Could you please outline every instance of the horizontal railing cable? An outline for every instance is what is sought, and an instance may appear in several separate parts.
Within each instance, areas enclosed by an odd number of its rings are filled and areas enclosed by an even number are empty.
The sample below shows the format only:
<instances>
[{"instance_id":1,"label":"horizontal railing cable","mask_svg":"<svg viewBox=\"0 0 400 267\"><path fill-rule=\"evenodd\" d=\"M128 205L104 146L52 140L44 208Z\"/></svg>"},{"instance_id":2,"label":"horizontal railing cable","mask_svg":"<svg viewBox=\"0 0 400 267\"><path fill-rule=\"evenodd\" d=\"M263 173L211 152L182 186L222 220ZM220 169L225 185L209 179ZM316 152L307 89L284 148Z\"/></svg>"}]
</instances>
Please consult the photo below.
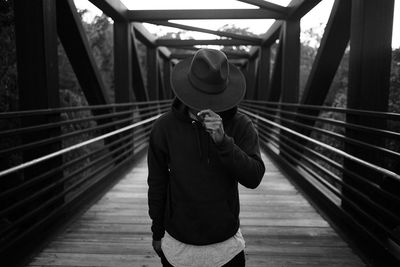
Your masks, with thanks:
<instances>
[{"instance_id":1,"label":"horizontal railing cable","mask_svg":"<svg viewBox=\"0 0 400 267\"><path fill-rule=\"evenodd\" d=\"M15 129L8 130L0 132L0 137L3 137L11 135L16 135L20 134L48 129L71 124L75 124L90 121L94 121L111 118L115 118L119 116L129 115L137 111L135 110L127 110L129 111L124 111L106 114L104 115L99 115L70 120L63 120L59 122L50 123L42 124L38 126L32 126ZM164 109L170 105L166 104L164 105L160 105L160 107L155 106L151 107L143 108L139 111L141 112L153 109L159 109L158 108ZM154 113L158 113L158 110Z\"/></svg>"},{"instance_id":2,"label":"horizontal railing cable","mask_svg":"<svg viewBox=\"0 0 400 267\"><path fill-rule=\"evenodd\" d=\"M389 120L400 120L400 114L391 112L371 111L362 110L354 109L349 109L333 107L322 106L312 105L306 105L293 103L275 102L266 101L252 100L245 100L241 103L244 104L249 103L260 106L261 105L270 105L280 107L293 107L297 108L314 110L319 111L328 111L358 115L369 116L383 118Z\"/></svg>"},{"instance_id":3,"label":"horizontal railing cable","mask_svg":"<svg viewBox=\"0 0 400 267\"><path fill-rule=\"evenodd\" d=\"M63 203L59 207L48 214L43 218L26 229L21 235L14 239L7 242L3 242L5 243L4 247L0 248L2 250L3 250L10 246L17 241L22 238L34 229L61 211L61 210L70 203ZM13 226L20 224L24 221L29 217L31 217L33 212L37 213L42 210L51 205L66 194L61 194L55 196L51 198L45 202L38 208L30 212L17 220L13 224ZM113 165L116 160L122 159L128 154L133 151L125 151L112 161L108 162L87 175L86 178L92 177L100 173L108 168ZM102 178L98 178L98 179L94 181L90 181L88 185L86 185L84 189L80 189L83 191L89 188L94 184L98 182ZM74 186L69 188L68 191L73 191L71 190L83 184L84 180L80 180L79 184L75 184ZM117 168L125 162L123 162L114 167ZM10 226L5 229L10 230ZM69 202L73 201L73 198L69 201ZM130 158L123 160L125 161Z\"/></svg>"},{"instance_id":4,"label":"horizontal railing cable","mask_svg":"<svg viewBox=\"0 0 400 267\"><path fill-rule=\"evenodd\" d=\"M322 147L328 150L344 157L372 170L376 171L385 175L399 182L400 182L400 175L393 172L384 168L374 164L361 159L343 151L319 141L297 132L289 128L272 121L264 118L258 115L243 109L244 108L240 108L240 111L248 115L264 122L272 125L278 128L303 139L309 142Z\"/></svg>"},{"instance_id":5,"label":"horizontal railing cable","mask_svg":"<svg viewBox=\"0 0 400 267\"><path fill-rule=\"evenodd\" d=\"M73 150L87 145L104 139L131 129L155 120L162 115L157 115L150 118L140 121L128 126L113 131L99 136L91 139L74 145L60 150L52 153L27 162L21 164L17 166L1 171L0 172L0 178L11 173L15 172L36 164L63 154L69 152Z\"/></svg>"},{"instance_id":6,"label":"horizontal railing cable","mask_svg":"<svg viewBox=\"0 0 400 267\"><path fill-rule=\"evenodd\" d=\"M9 189L3 192L0 192L0 199L6 198L10 195L19 191L20 191L47 179L52 175L58 172L68 168L99 153L108 149L113 146L117 145L118 143L126 141L133 138L128 135L113 141L103 146L71 160L59 166L39 175L23 182L17 186Z\"/></svg>"},{"instance_id":7,"label":"horizontal railing cable","mask_svg":"<svg viewBox=\"0 0 400 267\"><path fill-rule=\"evenodd\" d=\"M342 181L339 177L309 158L307 157L300 157L303 155L292 147L285 143L280 141L278 137L268 134L266 131L262 130L264 134L267 134L271 138L275 140L279 145L283 145L288 152L289 150L291 155L295 154L312 166L317 169L324 173L329 177L342 186L350 190L355 194L362 198L366 202L377 209L382 211L388 216L399 224L400 224L400 217L384 207L380 204L375 202L366 195L352 186ZM280 135L280 139L281 137L295 146L299 147L302 145L295 141L284 135ZM333 193L339 197L342 197L341 192L335 187L329 184L329 188ZM318 180L322 180L319 175ZM319 154L319 153L314 151L314 153ZM297 162L300 163L299 159ZM271 131L273 129L268 129Z\"/></svg>"},{"instance_id":8,"label":"horizontal railing cable","mask_svg":"<svg viewBox=\"0 0 400 267\"><path fill-rule=\"evenodd\" d=\"M139 102L129 103L115 104L93 105L89 106L69 107L64 108L44 109L31 110L0 113L0 119L11 118L30 116L43 115L58 114L64 112L70 112L83 111L87 110L94 111L105 109L112 111L116 108L130 107L148 105L153 104L157 104L170 103L172 100L156 100L154 101Z\"/></svg>"},{"instance_id":9,"label":"horizontal railing cable","mask_svg":"<svg viewBox=\"0 0 400 267\"><path fill-rule=\"evenodd\" d=\"M396 157L400 158L400 153L395 151L391 150L361 141L333 132L308 125L275 115L268 114L267 112L259 111L257 109L245 106L244 107L251 112L255 112L269 118L278 120L289 123L296 126L316 132L332 137L344 142L349 143L365 148L369 149L376 152L376 151L381 152L391 157Z\"/></svg>"},{"instance_id":10,"label":"horizontal railing cable","mask_svg":"<svg viewBox=\"0 0 400 267\"><path fill-rule=\"evenodd\" d=\"M292 156L292 153L296 154L299 153L286 144L280 142L276 142L276 139L271 143L277 148L288 158L302 168L308 173L313 176L316 180L322 184L331 192L341 199L345 201L360 213L375 224L375 225L381 229L395 240L400 243L399 238L394 235L393 231L386 226L381 223L378 219L371 215L366 212L362 209L353 201L346 197L341 194L339 190L323 179L311 169L298 159ZM339 207L343 212L347 213L348 216L353 217L353 216L345 211ZM364 229L370 233L372 232L367 229ZM285 148L282 150L281 144ZM264 140L269 142L271 140ZM379 242L382 243L381 239ZM319 169L321 168L319 165Z\"/></svg>"},{"instance_id":11,"label":"horizontal railing cable","mask_svg":"<svg viewBox=\"0 0 400 267\"><path fill-rule=\"evenodd\" d=\"M323 118L319 117L300 114L293 112L283 110L279 110L279 113L288 115L297 116L300 118L302 118L314 121L318 121L327 123L339 126L344 128L348 128L362 131L367 132L385 135L386 136L392 138L400 139L400 133L387 130L384 130L355 124L347 123L342 121L330 119ZM272 109L265 107L259 107L260 109L273 111L277 111L276 109ZM251 107L244 105L243 106L250 109Z\"/></svg>"}]
</instances>

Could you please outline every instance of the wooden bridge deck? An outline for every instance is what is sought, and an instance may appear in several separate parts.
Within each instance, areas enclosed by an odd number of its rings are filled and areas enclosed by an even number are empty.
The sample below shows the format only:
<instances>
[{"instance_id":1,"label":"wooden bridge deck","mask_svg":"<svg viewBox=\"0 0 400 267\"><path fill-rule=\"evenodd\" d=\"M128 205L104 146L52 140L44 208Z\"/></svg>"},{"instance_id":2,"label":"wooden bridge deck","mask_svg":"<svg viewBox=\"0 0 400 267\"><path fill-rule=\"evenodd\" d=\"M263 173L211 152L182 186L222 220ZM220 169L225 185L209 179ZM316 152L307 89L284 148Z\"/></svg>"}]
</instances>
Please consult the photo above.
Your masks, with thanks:
<instances>
[{"instance_id":1,"label":"wooden bridge deck","mask_svg":"<svg viewBox=\"0 0 400 267\"><path fill-rule=\"evenodd\" d=\"M241 209L241 226L246 242L246 252L247 266L366 266L330 226L315 210L264 154L263 156L267 170L261 185L255 191L240 187ZM160 266L159 260L151 248L150 220L147 214L147 187L146 183L147 171L145 156L120 182L63 233L58 236L38 255L33 259L29 266L104 266L111 267Z\"/></svg>"}]
</instances>

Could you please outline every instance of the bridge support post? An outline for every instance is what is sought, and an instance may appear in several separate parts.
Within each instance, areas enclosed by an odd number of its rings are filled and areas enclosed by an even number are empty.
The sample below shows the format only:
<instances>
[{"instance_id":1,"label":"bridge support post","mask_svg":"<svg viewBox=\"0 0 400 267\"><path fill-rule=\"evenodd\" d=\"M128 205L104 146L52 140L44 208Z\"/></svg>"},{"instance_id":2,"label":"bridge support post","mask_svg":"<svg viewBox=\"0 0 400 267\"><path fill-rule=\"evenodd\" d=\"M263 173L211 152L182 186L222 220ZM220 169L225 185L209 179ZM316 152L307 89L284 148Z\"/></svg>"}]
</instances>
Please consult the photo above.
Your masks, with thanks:
<instances>
[{"instance_id":1,"label":"bridge support post","mask_svg":"<svg viewBox=\"0 0 400 267\"><path fill-rule=\"evenodd\" d=\"M267 99L268 88L270 76L270 64L271 50L269 45L263 45L260 49L260 53L258 65L258 75L257 80L258 78L257 89L257 100L261 100L262 101Z\"/></svg>"},{"instance_id":2,"label":"bridge support post","mask_svg":"<svg viewBox=\"0 0 400 267\"><path fill-rule=\"evenodd\" d=\"M387 111L390 80L391 46L391 41L394 4L393 0L384 1L372 0L352 0L352 7L350 43L349 84L347 96L347 108L352 109ZM383 188L387 187L393 189L393 185L388 184L382 175L352 161L344 159L344 166L346 170L356 173L364 179ZM395 227L382 213L371 207L345 187L342 191L344 197L349 199L374 218L379 218L380 222L390 228ZM347 143L345 147L346 152L374 164L385 167L385 158L378 153ZM346 136L363 142L381 147L385 147L385 138L372 133L348 128L346 132ZM347 184L352 186L370 198L390 209L390 203L375 194L366 184L354 179L352 175L344 174L343 181ZM353 216L357 222L376 234L385 236L382 230L358 211L349 203L349 202L342 200L342 207ZM380 118L355 115L348 114L346 119L347 123L382 129L386 129L386 121ZM370 242L362 241L364 247L368 244L377 245L375 241ZM377 251L374 247L371 251L375 253ZM361 237L366 239L365 234ZM396 189L399 190L399 184Z\"/></svg>"},{"instance_id":3,"label":"bridge support post","mask_svg":"<svg viewBox=\"0 0 400 267\"><path fill-rule=\"evenodd\" d=\"M115 103L125 103L133 101L134 97L132 93L132 54L132 40L130 34L130 27L129 22L123 21L114 21L113 27L114 31L114 70L115 92Z\"/></svg>"},{"instance_id":4,"label":"bridge support post","mask_svg":"<svg viewBox=\"0 0 400 267\"><path fill-rule=\"evenodd\" d=\"M256 72L257 74L257 68L256 64L257 58L255 57L249 59L247 64L245 74L246 72L245 78L246 76L246 94L245 99L252 100L256 99L255 94L255 80L257 77Z\"/></svg>"},{"instance_id":5,"label":"bridge support post","mask_svg":"<svg viewBox=\"0 0 400 267\"><path fill-rule=\"evenodd\" d=\"M297 20L288 20L283 24L281 41L282 43L282 56L281 91L281 96L280 101L284 103L298 103L299 95L299 81L300 59L300 20L296 19ZM286 114L281 114L281 118L288 120L293 120L294 116ZM282 107L282 111L294 112L296 109L289 107ZM285 136L291 139L296 138L288 133L281 132L281 136ZM292 128L289 122L282 121L281 125ZM280 143L285 143L285 139L281 137L280 139Z\"/></svg>"},{"instance_id":6,"label":"bridge support post","mask_svg":"<svg viewBox=\"0 0 400 267\"><path fill-rule=\"evenodd\" d=\"M18 78L19 110L28 110L57 108L60 104L58 70L57 37L56 10L56 2L51 0L34 0L30 1L14 0L14 19L15 23ZM34 200L25 203L17 212L13 212L7 220L11 223L16 219L36 210L40 205L63 192L64 185L60 184ZM23 174L13 181L20 183L26 182L62 165L63 161L61 155L23 170ZM58 181L64 175L60 170L50 175L44 176L45 178L17 194L7 200L12 202L21 201L32 195L38 190ZM8 257L12 262L20 260L20 255L24 255L31 245L33 239L41 238L30 232L14 244L15 248L6 255L2 262L7 265ZM40 211L23 223L19 224L13 229L14 233L23 232L43 217L53 212L64 203L64 198L62 197ZM60 149L62 145L60 141L54 141L47 145L22 151L22 156L24 163ZM62 135L60 126L21 135L21 143L26 144ZM52 113L51 115L41 116L30 116L21 118L21 126L26 127L56 122L60 121L60 113ZM42 225L42 230L46 231L46 226ZM2 202L1 206L8 204Z\"/></svg>"},{"instance_id":7,"label":"bridge support post","mask_svg":"<svg viewBox=\"0 0 400 267\"><path fill-rule=\"evenodd\" d=\"M157 47L155 47L147 46L147 86L148 90L149 98L150 101L155 100L159 100L159 93L158 86L159 88L158 69L158 51Z\"/></svg>"},{"instance_id":8,"label":"bridge support post","mask_svg":"<svg viewBox=\"0 0 400 267\"><path fill-rule=\"evenodd\" d=\"M163 59L163 81L165 89L166 94L166 98L169 99L173 98L174 95L172 90L171 83L171 72L172 68L171 65L171 61L168 59Z\"/></svg>"},{"instance_id":9,"label":"bridge support post","mask_svg":"<svg viewBox=\"0 0 400 267\"><path fill-rule=\"evenodd\" d=\"M127 21L114 20L113 30L114 28L114 71L115 93L115 103L129 103L134 101L135 97L132 90L132 41L130 27L130 23ZM130 135L131 136L127 141L115 146L111 147L111 149L115 149L129 142L133 142L123 150L131 150L127 157L132 156L134 145L133 141L134 131L133 129L119 135L110 139L113 140ZM132 117L132 120L120 126L126 126L133 122L133 119L136 111L132 109L132 113L126 117ZM115 111L124 111L126 108L119 110L117 107ZM134 107L128 107L129 110ZM122 162L125 159L121 159Z\"/></svg>"}]
</instances>

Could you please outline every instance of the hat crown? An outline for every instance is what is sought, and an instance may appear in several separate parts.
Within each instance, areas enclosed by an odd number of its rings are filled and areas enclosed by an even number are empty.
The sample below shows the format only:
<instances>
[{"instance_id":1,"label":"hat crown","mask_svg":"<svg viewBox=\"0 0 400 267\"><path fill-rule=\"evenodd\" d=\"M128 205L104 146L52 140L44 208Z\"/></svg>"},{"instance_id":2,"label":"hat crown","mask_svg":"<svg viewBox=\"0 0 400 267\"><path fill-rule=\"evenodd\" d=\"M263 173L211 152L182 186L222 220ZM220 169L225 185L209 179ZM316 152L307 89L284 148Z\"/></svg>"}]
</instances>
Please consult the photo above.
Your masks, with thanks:
<instances>
[{"instance_id":1,"label":"hat crown","mask_svg":"<svg viewBox=\"0 0 400 267\"><path fill-rule=\"evenodd\" d=\"M220 93L225 90L228 83L229 71L229 66L227 58L224 53L218 50L206 49L200 49L194 56L192 60L188 74L189 80L194 87L199 90L205 93L210 94L216 94Z\"/></svg>"}]
</instances>

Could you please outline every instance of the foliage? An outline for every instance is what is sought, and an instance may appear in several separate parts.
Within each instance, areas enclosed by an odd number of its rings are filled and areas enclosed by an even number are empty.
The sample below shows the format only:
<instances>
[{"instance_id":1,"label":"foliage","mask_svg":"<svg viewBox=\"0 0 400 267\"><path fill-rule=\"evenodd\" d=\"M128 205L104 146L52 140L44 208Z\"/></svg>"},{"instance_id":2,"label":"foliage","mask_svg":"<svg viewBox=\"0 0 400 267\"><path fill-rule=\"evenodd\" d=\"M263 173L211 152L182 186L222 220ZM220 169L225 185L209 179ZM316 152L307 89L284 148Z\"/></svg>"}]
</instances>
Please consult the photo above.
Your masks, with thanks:
<instances>
[{"instance_id":1,"label":"foliage","mask_svg":"<svg viewBox=\"0 0 400 267\"><path fill-rule=\"evenodd\" d=\"M0 66L0 112L13 111L18 110L18 102L17 79L16 51L15 42L15 36L13 14L13 5L12 1L0 0L0 57L1 61Z\"/></svg>"}]
</instances>

